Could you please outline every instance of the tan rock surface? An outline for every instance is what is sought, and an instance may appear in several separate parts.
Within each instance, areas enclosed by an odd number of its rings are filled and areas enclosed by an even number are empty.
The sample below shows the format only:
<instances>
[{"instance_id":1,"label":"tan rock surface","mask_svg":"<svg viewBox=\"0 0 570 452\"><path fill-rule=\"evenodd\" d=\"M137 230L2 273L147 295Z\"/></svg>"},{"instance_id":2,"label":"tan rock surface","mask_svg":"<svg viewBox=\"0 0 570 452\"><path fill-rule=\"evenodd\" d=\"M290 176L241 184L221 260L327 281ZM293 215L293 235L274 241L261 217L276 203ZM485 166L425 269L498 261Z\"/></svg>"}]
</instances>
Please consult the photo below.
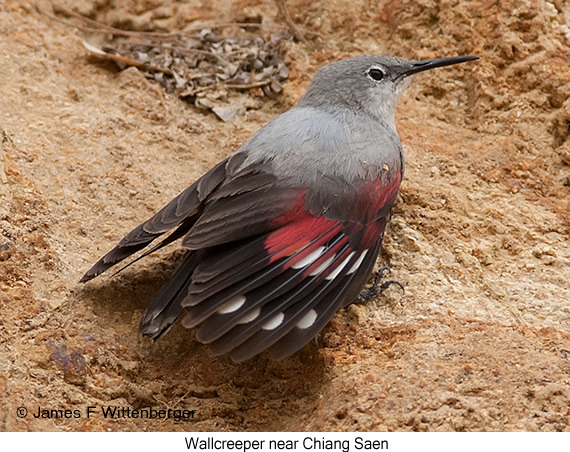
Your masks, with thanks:
<instances>
[{"instance_id":1,"label":"tan rock surface","mask_svg":"<svg viewBox=\"0 0 570 452\"><path fill-rule=\"evenodd\" d=\"M566 0L536 1L387 0L288 1L290 12L301 28L319 32L305 44L290 44L286 58L292 73L281 98L270 100L232 125L199 111L162 91L133 68L123 72L86 54L77 31L38 14L31 1L7 0L0 6L0 363L0 430L434 430L570 430L570 28L570 5ZM270 362L265 355L239 366L212 354L179 325L155 344L138 336L138 320L153 293L170 273L180 253L174 247L135 264L116 277L104 276L82 287L78 278L115 242L224 157L237 149L253 132L296 102L320 65L349 55L378 52L412 59L477 53L481 61L419 75L405 94L397 117L407 161L406 174L378 264L390 264L393 276L407 287L404 296L394 287L375 301L339 312L315 343L283 362ZM273 2L257 0L199 2L166 0L65 1L66 5L111 25L139 29L182 29L194 19L234 22L243 13L261 13L269 24L277 24ZM101 416L85 417L88 405L196 409L196 416L189 424L166 420L108 420ZM81 419L18 419L15 412L20 405L31 411L41 408L80 410Z\"/></svg>"}]
</instances>

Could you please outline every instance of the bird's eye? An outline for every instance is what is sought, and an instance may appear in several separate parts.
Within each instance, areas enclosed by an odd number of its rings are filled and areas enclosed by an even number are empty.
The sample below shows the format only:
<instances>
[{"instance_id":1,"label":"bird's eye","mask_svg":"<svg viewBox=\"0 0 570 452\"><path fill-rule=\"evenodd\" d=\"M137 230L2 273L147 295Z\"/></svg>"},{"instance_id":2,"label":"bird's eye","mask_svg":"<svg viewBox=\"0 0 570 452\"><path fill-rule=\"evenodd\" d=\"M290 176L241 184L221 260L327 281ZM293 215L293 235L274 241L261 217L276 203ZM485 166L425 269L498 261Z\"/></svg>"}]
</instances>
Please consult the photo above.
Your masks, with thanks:
<instances>
[{"instance_id":1,"label":"bird's eye","mask_svg":"<svg viewBox=\"0 0 570 452\"><path fill-rule=\"evenodd\" d=\"M369 77L376 81L380 81L384 78L385 74L384 71L378 68L370 68L367 73Z\"/></svg>"}]
</instances>

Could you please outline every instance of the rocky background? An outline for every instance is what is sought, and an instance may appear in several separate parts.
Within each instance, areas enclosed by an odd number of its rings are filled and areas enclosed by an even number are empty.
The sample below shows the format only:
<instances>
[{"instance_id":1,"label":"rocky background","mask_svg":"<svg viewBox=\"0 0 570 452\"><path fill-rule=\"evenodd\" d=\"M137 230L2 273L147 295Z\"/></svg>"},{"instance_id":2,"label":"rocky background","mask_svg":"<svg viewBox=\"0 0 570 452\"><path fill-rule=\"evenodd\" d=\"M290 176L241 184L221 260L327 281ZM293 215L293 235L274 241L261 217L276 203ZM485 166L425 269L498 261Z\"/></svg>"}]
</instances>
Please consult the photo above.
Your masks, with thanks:
<instances>
[{"instance_id":1,"label":"rocky background","mask_svg":"<svg viewBox=\"0 0 570 452\"><path fill-rule=\"evenodd\" d=\"M182 96L175 81L170 90L138 69L95 56L82 45L82 38L95 45L118 45L116 40L43 1L2 0L0 8L0 430L423 430L436 431L570 430L570 3L566 0L539 1L529 0L290 0L285 4L301 35L294 41L274 1L265 0L60 0L60 5L111 27L140 32L193 32L196 28L254 20L262 26L247 28L267 40L276 35L287 71L277 64L270 74L279 85L219 90ZM212 354L179 325L155 344L138 336L139 317L155 291L167 279L181 254L176 245L139 262L115 277L105 275L84 286L77 283L82 274L122 236L242 144L255 130L295 104L321 64L361 53L380 53L416 59L467 54L479 55L481 60L416 76L399 107L397 121L407 160L405 177L377 266L390 265L393 277L406 285L405 295L395 286L374 301L339 312L317 340L286 361L272 362L264 355L239 366ZM88 405L197 410L190 423L169 420L111 420L85 414ZM37 419L30 415L39 408L81 410L80 419ZM15 416L20 405L30 410L26 419ZM239 26L222 27L227 36L239 33Z\"/></svg>"}]
</instances>

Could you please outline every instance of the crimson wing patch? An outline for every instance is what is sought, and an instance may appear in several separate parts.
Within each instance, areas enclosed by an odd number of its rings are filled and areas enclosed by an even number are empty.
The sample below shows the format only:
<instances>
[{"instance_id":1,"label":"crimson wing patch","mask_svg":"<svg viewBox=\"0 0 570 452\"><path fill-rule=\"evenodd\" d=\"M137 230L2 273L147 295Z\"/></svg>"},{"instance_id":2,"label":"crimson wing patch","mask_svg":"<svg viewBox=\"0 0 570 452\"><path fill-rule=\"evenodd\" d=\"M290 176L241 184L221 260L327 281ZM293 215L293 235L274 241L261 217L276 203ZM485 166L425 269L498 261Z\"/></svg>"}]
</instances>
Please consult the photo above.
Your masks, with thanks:
<instances>
[{"instance_id":1,"label":"crimson wing patch","mask_svg":"<svg viewBox=\"0 0 570 452\"><path fill-rule=\"evenodd\" d=\"M198 327L197 339L209 345L216 354L229 353L234 361L244 361L273 346L273 357L282 358L295 352L312 339L328 322L334 313L346 302L349 296L355 297L365 283L376 259L387 219L381 218L367 225L356 222L342 223L313 215L299 207L304 205L304 193L300 192L296 206L290 211L288 223L285 217L272 221L278 227L271 232L234 245L232 249L221 247L211 249L208 255L195 268L186 298L181 302L189 311L182 323L187 327Z\"/></svg>"}]
</instances>

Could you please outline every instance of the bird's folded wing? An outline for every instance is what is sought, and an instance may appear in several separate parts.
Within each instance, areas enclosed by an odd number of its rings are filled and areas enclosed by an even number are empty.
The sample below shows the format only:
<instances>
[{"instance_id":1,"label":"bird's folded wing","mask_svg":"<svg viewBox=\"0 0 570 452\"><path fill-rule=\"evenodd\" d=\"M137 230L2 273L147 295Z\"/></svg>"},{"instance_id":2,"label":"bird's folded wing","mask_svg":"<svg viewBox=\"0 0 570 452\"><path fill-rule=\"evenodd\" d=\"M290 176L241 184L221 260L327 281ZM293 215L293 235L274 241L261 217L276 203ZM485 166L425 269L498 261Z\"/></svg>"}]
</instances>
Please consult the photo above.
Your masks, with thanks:
<instances>
[{"instance_id":1,"label":"bird's folded wing","mask_svg":"<svg viewBox=\"0 0 570 452\"><path fill-rule=\"evenodd\" d=\"M183 244L189 251L181 267L151 303L141 322L141 332L156 338L171 325L184 307L189 309L183 322L186 327L198 327L197 337L218 353L229 353L235 361L242 361L272 346L275 357L283 357L295 352L317 334L339 308L359 293L374 264L386 224L385 216L377 217L376 212L387 210L385 204L393 202L398 186L377 187L374 193L375 203L367 203L361 208L354 200L360 197L359 192L340 190L327 196L313 196L311 189L302 187L291 179L280 178L272 173L268 164L259 164L229 171L226 160L176 198L157 214L130 233L86 274L84 280L90 279L144 246L168 230L175 229L159 246L184 235ZM333 217L327 216L327 212L335 212Z\"/></svg>"},{"instance_id":2,"label":"bird's folded wing","mask_svg":"<svg viewBox=\"0 0 570 452\"><path fill-rule=\"evenodd\" d=\"M306 190L265 175L265 182L260 184L246 184L248 178L263 176L250 174L241 181L239 177L219 190L204 208L202 215L183 240L189 249L208 248L193 271L187 294L181 305L190 309L182 324L188 327L199 326L197 337L201 342L208 343L217 354L229 353L235 361L241 361L257 354L275 344L275 356L284 357L298 350L319 331L346 300L357 295L374 265L386 223L385 218L366 224L350 219L342 222L311 214L306 207Z\"/></svg>"}]
</instances>

